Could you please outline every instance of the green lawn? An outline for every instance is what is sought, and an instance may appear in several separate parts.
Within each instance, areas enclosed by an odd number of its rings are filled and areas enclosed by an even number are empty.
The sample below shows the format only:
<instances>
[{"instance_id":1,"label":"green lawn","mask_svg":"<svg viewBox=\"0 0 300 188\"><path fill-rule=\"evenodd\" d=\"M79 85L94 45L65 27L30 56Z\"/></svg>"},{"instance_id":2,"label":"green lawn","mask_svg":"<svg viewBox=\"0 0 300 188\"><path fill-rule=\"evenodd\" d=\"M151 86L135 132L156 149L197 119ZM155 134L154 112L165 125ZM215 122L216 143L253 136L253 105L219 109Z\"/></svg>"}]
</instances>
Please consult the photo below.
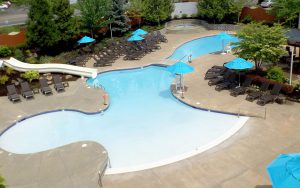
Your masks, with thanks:
<instances>
[{"instance_id":1,"label":"green lawn","mask_svg":"<svg viewBox=\"0 0 300 188\"><path fill-rule=\"evenodd\" d=\"M10 26L4 27L0 27L0 34L7 34L13 32L19 32L22 27L24 27L24 25L18 25L16 26Z\"/></svg>"}]
</instances>

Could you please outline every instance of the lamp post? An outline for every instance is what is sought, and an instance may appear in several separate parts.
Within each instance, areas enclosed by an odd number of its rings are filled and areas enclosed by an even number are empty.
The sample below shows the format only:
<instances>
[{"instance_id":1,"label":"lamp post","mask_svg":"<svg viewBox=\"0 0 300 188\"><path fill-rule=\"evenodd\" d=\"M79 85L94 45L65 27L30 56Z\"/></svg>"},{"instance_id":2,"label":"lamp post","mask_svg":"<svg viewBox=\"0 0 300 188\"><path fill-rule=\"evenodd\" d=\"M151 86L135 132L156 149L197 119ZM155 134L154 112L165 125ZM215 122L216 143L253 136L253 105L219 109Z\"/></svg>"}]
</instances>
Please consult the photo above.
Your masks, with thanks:
<instances>
[{"instance_id":1,"label":"lamp post","mask_svg":"<svg viewBox=\"0 0 300 188\"><path fill-rule=\"evenodd\" d=\"M293 70L294 56L294 46L291 50L291 57L290 68L290 72L289 85L292 85L292 78Z\"/></svg>"}]
</instances>

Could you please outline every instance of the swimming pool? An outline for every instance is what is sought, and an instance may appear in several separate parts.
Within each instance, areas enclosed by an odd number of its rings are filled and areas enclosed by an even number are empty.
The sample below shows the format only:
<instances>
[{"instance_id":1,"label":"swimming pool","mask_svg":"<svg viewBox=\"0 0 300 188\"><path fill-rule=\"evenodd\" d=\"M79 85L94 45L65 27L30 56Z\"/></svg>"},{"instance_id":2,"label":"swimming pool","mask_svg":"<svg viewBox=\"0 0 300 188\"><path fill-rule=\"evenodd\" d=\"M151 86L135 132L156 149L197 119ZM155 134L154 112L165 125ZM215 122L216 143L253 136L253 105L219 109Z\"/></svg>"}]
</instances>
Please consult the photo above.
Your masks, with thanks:
<instances>
[{"instance_id":1,"label":"swimming pool","mask_svg":"<svg viewBox=\"0 0 300 188\"><path fill-rule=\"evenodd\" d=\"M178 24L174 26L175 28L180 29L188 29L193 28L196 26L193 24Z\"/></svg>"},{"instance_id":2,"label":"swimming pool","mask_svg":"<svg viewBox=\"0 0 300 188\"><path fill-rule=\"evenodd\" d=\"M232 40L228 40L224 41L220 40L215 34L214 36L210 36L193 40L186 43L178 47L168 59L173 60L178 60L186 62L188 61L188 56L192 54L192 59L196 58L203 55L223 50L223 42L227 43L232 42L237 42L239 38L233 37L233 39Z\"/></svg>"}]
</instances>

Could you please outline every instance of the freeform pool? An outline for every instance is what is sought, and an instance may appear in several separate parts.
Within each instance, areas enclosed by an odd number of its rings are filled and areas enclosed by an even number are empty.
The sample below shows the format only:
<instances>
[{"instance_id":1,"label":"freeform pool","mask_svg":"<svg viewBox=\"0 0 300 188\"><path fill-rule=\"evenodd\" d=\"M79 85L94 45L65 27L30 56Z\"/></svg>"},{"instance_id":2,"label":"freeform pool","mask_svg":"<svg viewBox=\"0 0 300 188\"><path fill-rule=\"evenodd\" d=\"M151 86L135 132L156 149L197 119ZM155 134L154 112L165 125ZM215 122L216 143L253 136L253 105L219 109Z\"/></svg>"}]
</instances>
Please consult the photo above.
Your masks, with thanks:
<instances>
[{"instance_id":1,"label":"freeform pool","mask_svg":"<svg viewBox=\"0 0 300 188\"><path fill-rule=\"evenodd\" d=\"M216 113L195 109L182 103L175 99L170 91L170 85L174 79L173 75L166 71L166 68L157 66L148 66L150 67L132 70L114 71L101 74L96 78L106 89L110 96L110 106L108 110L101 114L89 115L77 112L63 111L48 113L30 118L20 122L4 133L0 138L0 147L5 150L13 153L24 154L33 153L55 148L73 142L86 140L95 141L103 145L107 149L111 162L112 168L108 169L107 173L119 173L140 170L159 166L180 160L204 151L220 143L231 136L241 128L248 118L231 115ZM86 82L91 86L94 81L90 79Z\"/></svg>"},{"instance_id":2,"label":"freeform pool","mask_svg":"<svg viewBox=\"0 0 300 188\"><path fill-rule=\"evenodd\" d=\"M174 26L175 28L180 29L186 29L193 28L196 26L192 24L178 24Z\"/></svg>"}]
</instances>

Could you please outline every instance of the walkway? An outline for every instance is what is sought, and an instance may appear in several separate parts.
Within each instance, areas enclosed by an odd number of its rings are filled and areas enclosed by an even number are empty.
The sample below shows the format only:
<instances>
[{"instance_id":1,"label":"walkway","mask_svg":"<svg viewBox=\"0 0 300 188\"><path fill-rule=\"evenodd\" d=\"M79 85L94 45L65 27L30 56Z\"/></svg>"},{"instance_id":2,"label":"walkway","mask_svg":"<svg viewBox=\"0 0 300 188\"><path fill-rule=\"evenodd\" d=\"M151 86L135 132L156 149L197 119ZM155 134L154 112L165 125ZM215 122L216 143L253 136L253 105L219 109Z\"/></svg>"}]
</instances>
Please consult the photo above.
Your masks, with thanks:
<instances>
[{"instance_id":1,"label":"walkway","mask_svg":"<svg viewBox=\"0 0 300 188\"><path fill-rule=\"evenodd\" d=\"M298 126L300 119L299 113L300 105L296 103L290 103L285 105L271 104L266 106L267 112L267 119L259 118L251 118L241 130L235 135L221 144L199 155L168 165L138 172L115 175L110 175L104 176L104 184L105 188L154 188L242 188L269 188L270 183L265 169L268 163L280 153L299 152L300 144L300 126ZM233 111L237 111L242 108L249 110L259 112L262 108L253 103L245 101L244 96L234 98L229 95L227 91L216 92L213 87L209 87L204 79L204 72L211 66L215 64L221 64L235 57L231 55L218 56L216 55L206 55L193 61L192 65L195 66L196 72L185 77L185 83L189 87L184 99L189 103L194 104L198 102L205 107ZM172 62L164 60L173 52L176 47L185 42L200 37L218 33L218 31L213 32L208 31L206 32L186 35L176 34L167 35L169 43L161 45L162 49L146 56L141 61L128 61L118 60L113 66L100 68L97 70L101 71L131 67L144 66L153 63L160 63L171 64ZM14 111L15 107L11 104L6 103L1 106L13 109L8 111L11 116L16 117L19 113ZM82 91L76 90L73 96L79 99L83 96ZM92 66L92 59L87 65ZM94 107L94 103L90 103L90 107ZM1 115L1 120L6 115ZM36 106L37 111L40 106ZM0 166L0 172L3 172L1 168ZM88 176L82 176L83 179ZM88 188L94 188L92 185Z\"/></svg>"}]
</instances>

